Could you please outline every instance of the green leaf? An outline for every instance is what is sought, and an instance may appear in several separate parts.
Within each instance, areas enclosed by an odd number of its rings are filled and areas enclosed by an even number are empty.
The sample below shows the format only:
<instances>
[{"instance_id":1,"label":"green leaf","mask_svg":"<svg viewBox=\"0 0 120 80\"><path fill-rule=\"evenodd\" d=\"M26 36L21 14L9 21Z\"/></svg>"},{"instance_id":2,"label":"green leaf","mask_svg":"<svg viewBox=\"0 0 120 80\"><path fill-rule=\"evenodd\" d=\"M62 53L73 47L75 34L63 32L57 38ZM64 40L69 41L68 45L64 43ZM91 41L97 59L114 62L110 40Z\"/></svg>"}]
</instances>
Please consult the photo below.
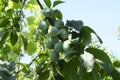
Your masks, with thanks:
<instances>
[{"instance_id":1,"label":"green leaf","mask_svg":"<svg viewBox=\"0 0 120 80\"><path fill-rule=\"evenodd\" d=\"M25 38L22 36L21 35L23 42L25 52L28 44L27 39L28 38Z\"/></svg>"},{"instance_id":2,"label":"green leaf","mask_svg":"<svg viewBox=\"0 0 120 80\"><path fill-rule=\"evenodd\" d=\"M115 61L113 64L114 66L120 68L120 61Z\"/></svg>"},{"instance_id":3,"label":"green leaf","mask_svg":"<svg viewBox=\"0 0 120 80\"><path fill-rule=\"evenodd\" d=\"M38 80L48 80L49 75L50 71L48 70L45 71L41 73L43 74L39 75Z\"/></svg>"},{"instance_id":4,"label":"green leaf","mask_svg":"<svg viewBox=\"0 0 120 80\"><path fill-rule=\"evenodd\" d=\"M1 40L0 41L0 49L2 47L8 36L9 32L4 32L4 34Z\"/></svg>"},{"instance_id":5,"label":"green leaf","mask_svg":"<svg viewBox=\"0 0 120 80\"><path fill-rule=\"evenodd\" d=\"M5 29L3 28L4 29L0 30L0 42L4 34Z\"/></svg>"},{"instance_id":6,"label":"green leaf","mask_svg":"<svg viewBox=\"0 0 120 80\"><path fill-rule=\"evenodd\" d=\"M90 33L94 33L97 37L100 43L103 43L101 39L96 33L94 30L87 26L83 26L81 29L81 31L84 31L90 34Z\"/></svg>"},{"instance_id":7,"label":"green leaf","mask_svg":"<svg viewBox=\"0 0 120 80\"><path fill-rule=\"evenodd\" d=\"M37 48L37 43L33 41L29 41L29 42L27 46L26 50L28 54L29 55L30 55L34 54Z\"/></svg>"},{"instance_id":8,"label":"green leaf","mask_svg":"<svg viewBox=\"0 0 120 80\"><path fill-rule=\"evenodd\" d=\"M79 60L76 58L71 59L69 62L64 63L63 72L64 76L64 80L78 80L77 71L77 67L79 64Z\"/></svg>"},{"instance_id":9,"label":"green leaf","mask_svg":"<svg viewBox=\"0 0 120 80\"><path fill-rule=\"evenodd\" d=\"M59 19L62 19L63 17L63 16L60 10L56 9L55 12L55 17Z\"/></svg>"},{"instance_id":10,"label":"green leaf","mask_svg":"<svg viewBox=\"0 0 120 80\"><path fill-rule=\"evenodd\" d=\"M15 28L19 33L21 29L20 26L19 21L20 23L20 17L18 17L13 20L15 20L14 25Z\"/></svg>"},{"instance_id":11,"label":"green leaf","mask_svg":"<svg viewBox=\"0 0 120 80\"><path fill-rule=\"evenodd\" d=\"M37 75L38 73L39 75L42 71L42 65L43 65L45 61L41 61L36 68Z\"/></svg>"},{"instance_id":12,"label":"green leaf","mask_svg":"<svg viewBox=\"0 0 120 80\"><path fill-rule=\"evenodd\" d=\"M17 3L24 1L22 0L10 0Z\"/></svg>"},{"instance_id":13,"label":"green leaf","mask_svg":"<svg viewBox=\"0 0 120 80\"><path fill-rule=\"evenodd\" d=\"M54 1L53 6L54 7L62 3L65 3L62 1Z\"/></svg>"},{"instance_id":14,"label":"green leaf","mask_svg":"<svg viewBox=\"0 0 120 80\"><path fill-rule=\"evenodd\" d=\"M94 55L95 58L105 62L109 64L113 64L112 63L108 55L103 51L99 49L95 48L87 48L86 51Z\"/></svg>"},{"instance_id":15,"label":"green leaf","mask_svg":"<svg viewBox=\"0 0 120 80\"><path fill-rule=\"evenodd\" d=\"M82 30L81 31L79 37L80 35L80 39L81 43L83 43L85 45L89 45L91 41L91 34L89 32Z\"/></svg>"},{"instance_id":16,"label":"green leaf","mask_svg":"<svg viewBox=\"0 0 120 80\"><path fill-rule=\"evenodd\" d=\"M88 80L89 78L88 74L85 69L86 68L82 65L82 61L80 59L80 63L81 63L79 67L80 68L79 71L79 76L78 74L79 80Z\"/></svg>"},{"instance_id":17,"label":"green leaf","mask_svg":"<svg viewBox=\"0 0 120 80\"><path fill-rule=\"evenodd\" d=\"M67 21L66 26L76 30L76 31L80 32L80 31L83 26L83 21L79 20L70 20L72 21L68 20Z\"/></svg>"},{"instance_id":18,"label":"green leaf","mask_svg":"<svg viewBox=\"0 0 120 80\"><path fill-rule=\"evenodd\" d=\"M107 63L100 60L96 60L96 62L100 64L105 70L105 72L106 70L109 75L111 73L113 69L111 65Z\"/></svg>"},{"instance_id":19,"label":"green leaf","mask_svg":"<svg viewBox=\"0 0 120 80\"><path fill-rule=\"evenodd\" d=\"M0 20L0 27L5 27L10 24L9 18L1 17Z\"/></svg>"},{"instance_id":20,"label":"green leaf","mask_svg":"<svg viewBox=\"0 0 120 80\"><path fill-rule=\"evenodd\" d=\"M10 41L13 46L17 43L18 39L18 36L15 30L12 30L11 34L10 35Z\"/></svg>"},{"instance_id":21,"label":"green leaf","mask_svg":"<svg viewBox=\"0 0 120 80\"><path fill-rule=\"evenodd\" d=\"M113 80L119 80L120 78L120 74L114 67L111 73L111 77L112 75Z\"/></svg>"},{"instance_id":22,"label":"green leaf","mask_svg":"<svg viewBox=\"0 0 120 80\"><path fill-rule=\"evenodd\" d=\"M48 8L49 7L50 9L51 5L51 0L44 0L44 1Z\"/></svg>"}]
</instances>

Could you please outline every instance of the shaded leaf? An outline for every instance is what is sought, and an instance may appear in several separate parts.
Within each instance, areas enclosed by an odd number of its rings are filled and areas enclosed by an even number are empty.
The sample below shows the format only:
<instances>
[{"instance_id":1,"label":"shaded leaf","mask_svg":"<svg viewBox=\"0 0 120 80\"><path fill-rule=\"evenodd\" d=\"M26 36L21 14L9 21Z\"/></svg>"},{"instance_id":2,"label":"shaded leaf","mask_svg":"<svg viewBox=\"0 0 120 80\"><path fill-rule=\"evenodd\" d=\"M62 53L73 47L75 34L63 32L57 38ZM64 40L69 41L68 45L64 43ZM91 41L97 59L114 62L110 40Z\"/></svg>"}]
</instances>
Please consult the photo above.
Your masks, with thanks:
<instances>
[{"instance_id":1,"label":"shaded leaf","mask_svg":"<svg viewBox=\"0 0 120 80\"><path fill-rule=\"evenodd\" d=\"M71 59L69 62L64 63L63 72L64 76L64 80L78 80L77 71L77 67L79 63L79 60L76 58Z\"/></svg>"},{"instance_id":2,"label":"shaded leaf","mask_svg":"<svg viewBox=\"0 0 120 80\"><path fill-rule=\"evenodd\" d=\"M61 19L63 18L63 16L60 10L56 9L55 12L55 14L56 18Z\"/></svg>"},{"instance_id":3,"label":"shaded leaf","mask_svg":"<svg viewBox=\"0 0 120 80\"><path fill-rule=\"evenodd\" d=\"M87 48L86 51L94 55L95 58L103 61L109 64L113 64L112 63L108 55L103 51L99 49L95 48Z\"/></svg>"},{"instance_id":4,"label":"shaded leaf","mask_svg":"<svg viewBox=\"0 0 120 80\"><path fill-rule=\"evenodd\" d=\"M65 3L62 1L54 1L53 6L54 7L62 3Z\"/></svg>"},{"instance_id":5,"label":"shaded leaf","mask_svg":"<svg viewBox=\"0 0 120 80\"><path fill-rule=\"evenodd\" d=\"M51 5L51 0L44 0L45 3L50 9Z\"/></svg>"},{"instance_id":6,"label":"shaded leaf","mask_svg":"<svg viewBox=\"0 0 120 80\"><path fill-rule=\"evenodd\" d=\"M0 47L2 47L8 36L9 32L5 32L1 40L0 41Z\"/></svg>"},{"instance_id":7,"label":"shaded leaf","mask_svg":"<svg viewBox=\"0 0 120 80\"><path fill-rule=\"evenodd\" d=\"M113 69L111 65L100 60L96 60L107 72L109 75L111 73Z\"/></svg>"},{"instance_id":8,"label":"shaded leaf","mask_svg":"<svg viewBox=\"0 0 120 80\"><path fill-rule=\"evenodd\" d=\"M28 38L25 38L22 36L21 35L23 42L25 52L28 44L27 39Z\"/></svg>"},{"instance_id":9,"label":"shaded leaf","mask_svg":"<svg viewBox=\"0 0 120 80\"><path fill-rule=\"evenodd\" d=\"M18 39L18 36L15 30L12 30L11 34L10 35L10 41L13 46L17 43Z\"/></svg>"},{"instance_id":10,"label":"shaded leaf","mask_svg":"<svg viewBox=\"0 0 120 80\"><path fill-rule=\"evenodd\" d=\"M48 80L49 75L50 71L48 70L45 71L41 73L43 74L39 75L38 80Z\"/></svg>"},{"instance_id":11,"label":"shaded leaf","mask_svg":"<svg viewBox=\"0 0 120 80\"><path fill-rule=\"evenodd\" d=\"M4 29L0 30L0 42L4 34L5 29L3 28Z\"/></svg>"},{"instance_id":12,"label":"shaded leaf","mask_svg":"<svg viewBox=\"0 0 120 80\"><path fill-rule=\"evenodd\" d=\"M94 33L97 37L100 43L103 43L101 39L96 33L96 32L89 27L88 26L84 26L81 28L81 32L83 30L84 31L90 34L90 33Z\"/></svg>"},{"instance_id":13,"label":"shaded leaf","mask_svg":"<svg viewBox=\"0 0 120 80\"><path fill-rule=\"evenodd\" d=\"M87 73L85 68L82 64L82 61L80 60L81 65L80 63L79 68L80 68L79 71L79 76L78 74L79 80L88 80L89 78L88 73Z\"/></svg>"},{"instance_id":14,"label":"shaded leaf","mask_svg":"<svg viewBox=\"0 0 120 80\"><path fill-rule=\"evenodd\" d=\"M0 20L0 27L5 27L10 24L9 18L1 17Z\"/></svg>"},{"instance_id":15,"label":"shaded leaf","mask_svg":"<svg viewBox=\"0 0 120 80\"><path fill-rule=\"evenodd\" d=\"M113 80L119 80L120 78L120 74L114 67L111 73L111 77L112 75Z\"/></svg>"},{"instance_id":16,"label":"shaded leaf","mask_svg":"<svg viewBox=\"0 0 120 80\"><path fill-rule=\"evenodd\" d=\"M37 75L38 73L39 75L42 71L41 72L42 66L43 65L45 61L41 61L36 68Z\"/></svg>"},{"instance_id":17,"label":"shaded leaf","mask_svg":"<svg viewBox=\"0 0 120 80\"><path fill-rule=\"evenodd\" d=\"M67 20L66 26L69 27L73 28L74 29L79 32L80 32L82 27L83 27L83 21L79 20Z\"/></svg>"},{"instance_id":18,"label":"shaded leaf","mask_svg":"<svg viewBox=\"0 0 120 80\"><path fill-rule=\"evenodd\" d=\"M17 3L24 1L22 0L10 0Z\"/></svg>"}]
</instances>

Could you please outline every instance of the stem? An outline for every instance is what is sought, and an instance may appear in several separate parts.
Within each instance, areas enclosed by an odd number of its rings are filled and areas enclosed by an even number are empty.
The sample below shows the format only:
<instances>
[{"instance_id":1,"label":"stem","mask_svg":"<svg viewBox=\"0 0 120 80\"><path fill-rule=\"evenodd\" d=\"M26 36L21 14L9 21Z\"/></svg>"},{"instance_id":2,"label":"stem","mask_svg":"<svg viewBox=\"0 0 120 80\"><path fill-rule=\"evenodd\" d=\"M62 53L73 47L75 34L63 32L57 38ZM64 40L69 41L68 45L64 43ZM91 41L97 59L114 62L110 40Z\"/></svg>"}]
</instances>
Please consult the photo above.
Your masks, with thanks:
<instances>
[{"instance_id":1,"label":"stem","mask_svg":"<svg viewBox=\"0 0 120 80\"><path fill-rule=\"evenodd\" d=\"M39 0L36 0L41 9L43 9L43 7Z\"/></svg>"}]
</instances>

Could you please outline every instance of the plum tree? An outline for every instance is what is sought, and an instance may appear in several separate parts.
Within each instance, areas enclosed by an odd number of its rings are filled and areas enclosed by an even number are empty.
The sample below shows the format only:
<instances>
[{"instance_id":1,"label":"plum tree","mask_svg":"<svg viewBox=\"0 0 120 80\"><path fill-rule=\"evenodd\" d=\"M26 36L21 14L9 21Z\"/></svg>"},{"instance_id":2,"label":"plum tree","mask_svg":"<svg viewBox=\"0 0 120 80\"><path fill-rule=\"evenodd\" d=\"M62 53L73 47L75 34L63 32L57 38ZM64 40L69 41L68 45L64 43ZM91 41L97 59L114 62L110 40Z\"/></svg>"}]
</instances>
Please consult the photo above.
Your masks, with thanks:
<instances>
[{"instance_id":1,"label":"plum tree","mask_svg":"<svg viewBox=\"0 0 120 80\"><path fill-rule=\"evenodd\" d=\"M81 20L68 20L65 22L63 22L63 16L61 11L57 9L56 10L56 6L64 2L60 0L53 0L55 1L47 0L43 0L43 4L41 4L40 0L0 0L0 80L119 80L120 78L120 74L119 70L120 66L120 62L119 60L115 61L111 61L111 59L107 53L103 50L97 47L95 47L91 46L92 39L91 34L95 34L98 39L100 43L103 43L101 39L93 29L88 26L84 26L83 21ZM29 56L30 60L26 60ZM31 15L29 15L25 13L29 13ZM24 57L25 61L22 61ZM27 61L27 63L24 62Z\"/></svg>"}]
</instances>

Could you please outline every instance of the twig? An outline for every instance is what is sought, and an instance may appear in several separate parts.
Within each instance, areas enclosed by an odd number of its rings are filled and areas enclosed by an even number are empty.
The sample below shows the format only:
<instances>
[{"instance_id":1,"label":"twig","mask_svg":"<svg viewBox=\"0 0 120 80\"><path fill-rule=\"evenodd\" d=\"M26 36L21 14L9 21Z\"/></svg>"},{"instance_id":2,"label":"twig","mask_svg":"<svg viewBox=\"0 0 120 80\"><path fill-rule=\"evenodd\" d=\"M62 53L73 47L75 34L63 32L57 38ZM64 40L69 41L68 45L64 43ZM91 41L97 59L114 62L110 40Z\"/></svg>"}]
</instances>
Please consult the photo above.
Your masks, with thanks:
<instances>
[{"instance_id":1,"label":"twig","mask_svg":"<svg viewBox=\"0 0 120 80\"><path fill-rule=\"evenodd\" d=\"M40 53L27 65L29 66L33 65L32 64L41 54ZM23 68L16 72L14 73L18 73L17 74L22 71L24 67Z\"/></svg>"},{"instance_id":2,"label":"twig","mask_svg":"<svg viewBox=\"0 0 120 80\"><path fill-rule=\"evenodd\" d=\"M20 16L24 7L27 0L24 0L22 4L22 7L19 12L20 12L19 16Z\"/></svg>"},{"instance_id":3,"label":"twig","mask_svg":"<svg viewBox=\"0 0 120 80\"><path fill-rule=\"evenodd\" d=\"M39 0L36 0L41 9L43 9L43 7Z\"/></svg>"}]
</instances>

